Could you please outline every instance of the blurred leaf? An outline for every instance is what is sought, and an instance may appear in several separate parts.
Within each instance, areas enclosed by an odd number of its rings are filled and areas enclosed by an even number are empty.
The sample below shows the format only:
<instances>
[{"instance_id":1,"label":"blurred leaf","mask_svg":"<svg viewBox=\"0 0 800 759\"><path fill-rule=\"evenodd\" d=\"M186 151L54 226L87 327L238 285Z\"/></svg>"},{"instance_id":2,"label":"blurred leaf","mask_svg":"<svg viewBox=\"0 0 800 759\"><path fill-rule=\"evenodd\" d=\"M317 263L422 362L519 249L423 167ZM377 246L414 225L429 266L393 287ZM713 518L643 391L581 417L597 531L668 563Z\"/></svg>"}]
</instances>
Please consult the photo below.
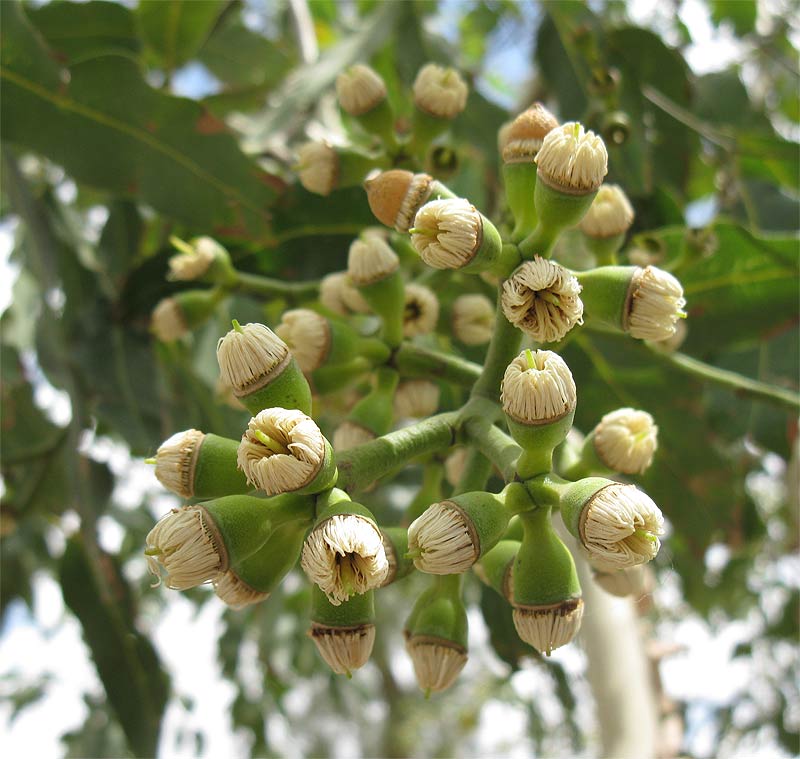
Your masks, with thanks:
<instances>
[{"instance_id":1,"label":"blurred leaf","mask_svg":"<svg viewBox=\"0 0 800 759\"><path fill-rule=\"evenodd\" d=\"M111 54L129 55L134 58L138 56L141 47L134 15L129 9L117 3L100 0L92 0L86 3L55 1L40 6L26 8L26 13L53 51L58 60L70 65L95 57Z\"/></svg>"},{"instance_id":2,"label":"blurred leaf","mask_svg":"<svg viewBox=\"0 0 800 759\"><path fill-rule=\"evenodd\" d=\"M69 538L60 566L60 579L65 602L81 622L83 632L109 700L124 731L132 751L138 756L155 756L162 714L168 695L168 681L152 645L134 626L133 604L128 587L112 557L97 551L97 564L91 559L80 536Z\"/></svg>"},{"instance_id":3,"label":"blurred leaf","mask_svg":"<svg viewBox=\"0 0 800 759\"><path fill-rule=\"evenodd\" d=\"M110 205L108 218L102 232L97 249L97 256L106 273L116 282L127 273L139 255L144 232L144 227L137 206L129 201L115 201Z\"/></svg>"},{"instance_id":4,"label":"blurred leaf","mask_svg":"<svg viewBox=\"0 0 800 759\"><path fill-rule=\"evenodd\" d=\"M157 64L169 73L193 57L200 49L209 36L214 24L225 6L225 0L192 0L188 2L181 0L140 0L136 13L142 36Z\"/></svg>"},{"instance_id":5,"label":"blurred leaf","mask_svg":"<svg viewBox=\"0 0 800 759\"><path fill-rule=\"evenodd\" d=\"M193 229L259 237L265 234L268 224L267 205L274 199L279 184L242 154L224 125L190 100L165 95L147 86L134 62L118 56L104 56L74 65L67 71L58 67L36 38L17 3L2 3L3 28L7 38L2 57L2 125L5 139L41 153L61 164L77 179L119 195L139 197L168 216L182 220Z\"/></svg>"},{"instance_id":6,"label":"blurred leaf","mask_svg":"<svg viewBox=\"0 0 800 759\"><path fill-rule=\"evenodd\" d=\"M717 25L726 21L732 22L736 34L741 36L754 31L757 13L757 5L755 0L710 0L712 21Z\"/></svg>"},{"instance_id":7,"label":"blurred leaf","mask_svg":"<svg viewBox=\"0 0 800 759\"><path fill-rule=\"evenodd\" d=\"M484 619L489 629L491 645L497 655L515 671L519 668L519 663L522 658L537 655L534 649L527 645L520 639L513 622L511 605L494 590L481 584L480 608Z\"/></svg>"}]
</instances>

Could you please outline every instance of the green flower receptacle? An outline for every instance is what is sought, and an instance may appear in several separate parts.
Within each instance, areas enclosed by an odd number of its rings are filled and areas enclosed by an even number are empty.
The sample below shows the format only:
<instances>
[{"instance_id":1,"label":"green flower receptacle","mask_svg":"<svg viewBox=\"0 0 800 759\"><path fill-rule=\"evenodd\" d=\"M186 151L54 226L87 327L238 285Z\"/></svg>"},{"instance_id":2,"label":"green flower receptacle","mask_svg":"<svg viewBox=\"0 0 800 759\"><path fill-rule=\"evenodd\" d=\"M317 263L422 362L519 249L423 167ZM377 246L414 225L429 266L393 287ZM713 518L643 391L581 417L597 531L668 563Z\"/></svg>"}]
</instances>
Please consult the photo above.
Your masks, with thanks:
<instances>
[{"instance_id":1,"label":"green flower receptacle","mask_svg":"<svg viewBox=\"0 0 800 759\"><path fill-rule=\"evenodd\" d=\"M579 540L582 540L580 526L582 515L587 503L602 489L615 483L611 480L601 477L588 477L563 487L560 500L560 508L563 521L569 532Z\"/></svg>"},{"instance_id":2,"label":"green flower receptacle","mask_svg":"<svg viewBox=\"0 0 800 759\"><path fill-rule=\"evenodd\" d=\"M374 602L374 592L370 590L362 594L351 596L349 600L343 602L337 606L331 604L324 592L320 590L318 586L312 585L311 610L310 617L312 622L330 627L337 627L346 628L364 625L373 624L375 619Z\"/></svg>"},{"instance_id":3,"label":"green flower receptacle","mask_svg":"<svg viewBox=\"0 0 800 759\"><path fill-rule=\"evenodd\" d=\"M251 414L256 415L265 408L279 407L289 409L297 409L310 416L312 405L310 387L294 358L289 354L286 359L267 376L261 386L237 396Z\"/></svg>"},{"instance_id":4,"label":"green flower receptacle","mask_svg":"<svg viewBox=\"0 0 800 759\"><path fill-rule=\"evenodd\" d=\"M391 428L394 414L393 399L399 380L399 375L395 370L387 367L381 367L376 372L376 384L365 397L358 401L348 415L348 420L360 425L377 436L385 435Z\"/></svg>"},{"instance_id":5,"label":"green flower receptacle","mask_svg":"<svg viewBox=\"0 0 800 759\"><path fill-rule=\"evenodd\" d=\"M513 216L515 223L511 238L515 242L519 242L536 228L537 218L534 193L536 184L537 166L532 160L512 163L504 163L503 168L504 183L507 202Z\"/></svg>"},{"instance_id":6,"label":"green flower receptacle","mask_svg":"<svg viewBox=\"0 0 800 759\"><path fill-rule=\"evenodd\" d=\"M476 541L476 546L479 550L478 558L489 551L503 536L507 528L511 513L506 507L503 498L487 492L477 491L461 494L453 497L444 502L448 506L455 506L466 518Z\"/></svg>"},{"instance_id":7,"label":"green flower receptacle","mask_svg":"<svg viewBox=\"0 0 800 759\"><path fill-rule=\"evenodd\" d=\"M523 540L513 566L513 604L527 606L543 606L562 602L568 599L581 597L581 590L574 561L570 552L553 528L550 517L551 508L540 508L521 515L525 532Z\"/></svg>"},{"instance_id":8,"label":"green flower receptacle","mask_svg":"<svg viewBox=\"0 0 800 759\"><path fill-rule=\"evenodd\" d=\"M482 557L476 567L476 571L486 583L506 599L510 600L513 586L513 565L521 544L519 540L503 539Z\"/></svg>"},{"instance_id":9,"label":"green flower receptacle","mask_svg":"<svg viewBox=\"0 0 800 759\"><path fill-rule=\"evenodd\" d=\"M466 649L468 636L468 625L466 609L461 598L461 581L459 575L434 577L431 587L419 596L405 625L406 635L411 636L424 636L452 642Z\"/></svg>"},{"instance_id":10,"label":"green flower receptacle","mask_svg":"<svg viewBox=\"0 0 800 759\"><path fill-rule=\"evenodd\" d=\"M325 439L325 447L323 459L317 472L307 484L293 492L300 495L312 495L326 491L330 489L335 485L338 478L338 472L336 466L335 457L331 446L327 439Z\"/></svg>"},{"instance_id":11,"label":"green flower receptacle","mask_svg":"<svg viewBox=\"0 0 800 759\"><path fill-rule=\"evenodd\" d=\"M403 317L405 301L405 290L402 277L399 270L396 270L384 278L366 285L358 285L358 290L375 313L381 318L383 325L382 339L391 348L397 348L403 340Z\"/></svg>"},{"instance_id":12,"label":"green flower receptacle","mask_svg":"<svg viewBox=\"0 0 800 759\"><path fill-rule=\"evenodd\" d=\"M575 273L582 287L581 298L584 304L584 319L590 326L603 328L617 332L623 332L630 307L630 296L631 284L638 267L632 266L605 266Z\"/></svg>"},{"instance_id":13,"label":"green flower receptacle","mask_svg":"<svg viewBox=\"0 0 800 759\"><path fill-rule=\"evenodd\" d=\"M237 453L239 441L212 434L206 433L197 451L193 465L193 497L203 499L216 498L227 495L245 494L252 490L243 472L237 467Z\"/></svg>"},{"instance_id":14,"label":"green flower receptacle","mask_svg":"<svg viewBox=\"0 0 800 759\"><path fill-rule=\"evenodd\" d=\"M566 439L574 420L574 409L561 418L542 424L525 424L518 421L506 413L506 419L511 436L523 450L516 464L517 474L522 481L551 470L553 450Z\"/></svg>"}]
</instances>

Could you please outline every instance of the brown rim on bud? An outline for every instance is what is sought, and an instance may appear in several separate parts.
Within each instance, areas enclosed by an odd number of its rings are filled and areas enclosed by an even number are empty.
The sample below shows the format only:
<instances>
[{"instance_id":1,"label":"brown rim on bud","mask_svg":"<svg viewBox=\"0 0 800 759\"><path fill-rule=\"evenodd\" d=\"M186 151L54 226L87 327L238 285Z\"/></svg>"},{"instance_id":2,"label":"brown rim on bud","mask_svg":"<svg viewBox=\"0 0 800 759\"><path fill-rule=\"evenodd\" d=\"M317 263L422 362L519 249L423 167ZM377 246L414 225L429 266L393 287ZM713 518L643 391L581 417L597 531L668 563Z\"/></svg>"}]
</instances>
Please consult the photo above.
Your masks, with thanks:
<instances>
[{"instance_id":1,"label":"brown rim on bud","mask_svg":"<svg viewBox=\"0 0 800 759\"><path fill-rule=\"evenodd\" d=\"M577 597L546 605L513 605L513 619L516 630L521 639L543 654L549 656L552 651L565 645L572 641L580 628L584 607L583 598Z\"/></svg>"},{"instance_id":2,"label":"brown rim on bud","mask_svg":"<svg viewBox=\"0 0 800 759\"><path fill-rule=\"evenodd\" d=\"M194 494L194 483L196 467L200 449L206 434L196 429L190 429L185 431L176 433L161 444L157 450L155 474L158 480L168 489L185 498L191 498Z\"/></svg>"},{"instance_id":3,"label":"brown rim on bud","mask_svg":"<svg viewBox=\"0 0 800 759\"><path fill-rule=\"evenodd\" d=\"M517 116L511 123L506 138L506 142L502 152L503 163L531 162L538 152L546 135L559 125L557 120L553 114L539 102L537 102Z\"/></svg>"},{"instance_id":4,"label":"brown rim on bud","mask_svg":"<svg viewBox=\"0 0 800 759\"><path fill-rule=\"evenodd\" d=\"M456 574L465 571L475 564L480 555L480 538L472 520L457 503L451 500L444 500L431 505L408 527L409 552L418 551L419 555L414 558L414 564L421 571L432 574ZM432 544L426 549L426 543Z\"/></svg>"}]
</instances>

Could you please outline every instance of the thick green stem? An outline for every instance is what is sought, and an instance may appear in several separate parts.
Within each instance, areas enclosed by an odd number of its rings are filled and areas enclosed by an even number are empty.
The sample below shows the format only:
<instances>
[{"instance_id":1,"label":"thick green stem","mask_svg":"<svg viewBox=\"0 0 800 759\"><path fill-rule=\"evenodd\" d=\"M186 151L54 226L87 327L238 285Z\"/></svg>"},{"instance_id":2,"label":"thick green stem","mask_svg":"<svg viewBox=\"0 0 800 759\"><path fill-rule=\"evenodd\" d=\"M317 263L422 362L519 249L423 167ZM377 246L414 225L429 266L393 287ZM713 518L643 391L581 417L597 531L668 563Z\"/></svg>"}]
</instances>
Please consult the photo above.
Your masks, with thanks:
<instances>
[{"instance_id":1,"label":"thick green stem","mask_svg":"<svg viewBox=\"0 0 800 759\"><path fill-rule=\"evenodd\" d=\"M478 364L447 354L419 346L410 342L404 342L395 353L391 363L395 366L403 377L423 377L427 379L442 379L464 387L472 387L481 374L481 368Z\"/></svg>"},{"instance_id":2,"label":"thick green stem","mask_svg":"<svg viewBox=\"0 0 800 759\"><path fill-rule=\"evenodd\" d=\"M319 293L319 282L315 281L297 282L290 282L278 279L274 279L245 272L237 271L233 289L242 292L269 297L282 296L290 300L296 300L304 297L313 298Z\"/></svg>"},{"instance_id":3,"label":"thick green stem","mask_svg":"<svg viewBox=\"0 0 800 759\"><path fill-rule=\"evenodd\" d=\"M561 229L545 226L540 219L534 231L523 240L518 246L519 250L524 258L532 258L535 254L544 258L549 258Z\"/></svg>"},{"instance_id":4,"label":"thick green stem","mask_svg":"<svg viewBox=\"0 0 800 759\"><path fill-rule=\"evenodd\" d=\"M421 455L443 450L453 445L457 415L455 411L431 417L416 424L387 434L368 443L342 453L337 456L337 467L340 474L336 486L348 490L362 488L396 468Z\"/></svg>"},{"instance_id":5,"label":"thick green stem","mask_svg":"<svg viewBox=\"0 0 800 759\"><path fill-rule=\"evenodd\" d=\"M500 384L506 369L518 353L523 334L507 320L502 310L500 293L498 293L493 335L488 350L483 370L472 390L472 397L481 396L499 403L500 393Z\"/></svg>"},{"instance_id":6,"label":"thick green stem","mask_svg":"<svg viewBox=\"0 0 800 759\"><path fill-rule=\"evenodd\" d=\"M657 348L646 346L651 355L662 362L694 376L700 379L732 390L743 395L784 407L796 413L800 410L800 394L759 381L728 370L715 367L681 353L669 353Z\"/></svg>"},{"instance_id":7,"label":"thick green stem","mask_svg":"<svg viewBox=\"0 0 800 759\"><path fill-rule=\"evenodd\" d=\"M486 484L491 473L492 463L479 451L472 447L468 453L465 461L464 470L452 494L453 496L465 493L485 490Z\"/></svg>"},{"instance_id":8,"label":"thick green stem","mask_svg":"<svg viewBox=\"0 0 800 759\"><path fill-rule=\"evenodd\" d=\"M539 507L554 507L558 506L562 495L569 486L570 482L552 473L547 473L538 476L526 482L525 484L535 504Z\"/></svg>"},{"instance_id":9,"label":"thick green stem","mask_svg":"<svg viewBox=\"0 0 800 759\"><path fill-rule=\"evenodd\" d=\"M521 452L520 448L511 438L492 423L492 417L480 415L467 417L462 426L470 443L498 469L506 482L513 480L515 475L515 466Z\"/></svg>"}]
</instances>

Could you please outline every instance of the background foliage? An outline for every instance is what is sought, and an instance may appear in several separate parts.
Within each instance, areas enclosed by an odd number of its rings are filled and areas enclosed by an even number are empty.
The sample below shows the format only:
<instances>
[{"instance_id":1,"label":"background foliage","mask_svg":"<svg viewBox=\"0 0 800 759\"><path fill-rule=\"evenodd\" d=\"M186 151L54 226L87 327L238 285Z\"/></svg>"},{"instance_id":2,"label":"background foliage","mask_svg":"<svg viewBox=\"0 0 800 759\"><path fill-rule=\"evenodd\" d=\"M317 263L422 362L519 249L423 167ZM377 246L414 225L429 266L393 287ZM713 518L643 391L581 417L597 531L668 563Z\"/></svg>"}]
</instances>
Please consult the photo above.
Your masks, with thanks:
<instances>
[{"instance_id":1,"label":"background foliage","mask_svg":"<svg viewBox=\"0 0 800 759\"><path fill-rule=\"evenodd\" d=\"M409 117L406 94L418 68L429 59L458 66L473 82L469 102L448 143L458 157L447 183L490 215L502 215L496 144L497 127L534 99L544 100L563 118L580 118L609 144L609 180L624 185L638 213L627 250L643 251L681 278L689 305L687 356L791 391L798 381L798 72L791 4L688 0L734 49L731 65L698 75L690 66L694 30L679 16L652 14L645 27L633 24L625 3L392 2L316 0L309 5L320 56L301 50L290 4L213 0L142 2L135 6L95 1L0 4L3 164L2 213L14 235L14 300L2 316L2 614L7 631L22 603L31 607L43 572L59 581L68 613L78 619L104 689L85 694L90 718L63 740L68 756L154 755L164 710L171 697L191 713L191 693L177 691L151 637L170 594L148 588L141 551L144 535L165 505L140 487L138 507L120 501L122 471L97 452L107 437L125 444L134 458L150 454L171 431L193 427L237 437L244 420L215 397L214 344L229 318L274 320L287 303L231 298L214 321L182 344L157 344L147 330L154 303L177 287L165 281L169 235L213 234L231 250L239 268L286 278L312 278L343 267L351 238L372 220L363 191L353 187L320 199L305 192L291 176L292 149L305 136L344 133L331 93L336 73L351 62L368 61L383 75L400 119ZM681 589L677 601L649 612L655 629L697 613L713 627L748 619L754 634L735 653L754 662L772 661L761 682L769 699L745 694L704 716L727 753L761 735L790 754L797 751L797 567L786 557L797 549L797 493L779 485L790 461L797 467L797 418L782 407L706 382L629 340L576 338L563 354L579 382L578 427L589 430L602 414L624 404L646 408L660 425L661 452L642 484L661 506L673 529L657 562L662 579ZM592 751L593 731L575 705L585 688L559 661L523 661L512 630L491 607L494 597L470 586L471 601L485 609L496 656L446 696L423 706L391 662L412 587L388 590L374 669L346 684L326 675L303 631L308 591L293 584L248 613L225 613L218 651L223 677L233 685L230 718L254 756L280 753L268 715L281 714L292 732L302 726L305 754L336 754L328 739L336 714L357 728L358 750L368 755L449 755L467 750L488 698L521 709L533 747L546 754ZM510 685L509 674L521 666L538 668L566 719L556 720ZM13 716L48 694L49 682L29 682L11 665L2 688ZM67 394L69 413L57 419L41 403L43 385ZM111 522L123 530L112 550L99 537ZM385 488L373 495L378 508L391 509L392 492ZM197 607L218 603L207 592L187 593ZM202 749L203 731L183 736ZM382 731L370 723L392 714Z\"/></svg>"}]
</instances>

